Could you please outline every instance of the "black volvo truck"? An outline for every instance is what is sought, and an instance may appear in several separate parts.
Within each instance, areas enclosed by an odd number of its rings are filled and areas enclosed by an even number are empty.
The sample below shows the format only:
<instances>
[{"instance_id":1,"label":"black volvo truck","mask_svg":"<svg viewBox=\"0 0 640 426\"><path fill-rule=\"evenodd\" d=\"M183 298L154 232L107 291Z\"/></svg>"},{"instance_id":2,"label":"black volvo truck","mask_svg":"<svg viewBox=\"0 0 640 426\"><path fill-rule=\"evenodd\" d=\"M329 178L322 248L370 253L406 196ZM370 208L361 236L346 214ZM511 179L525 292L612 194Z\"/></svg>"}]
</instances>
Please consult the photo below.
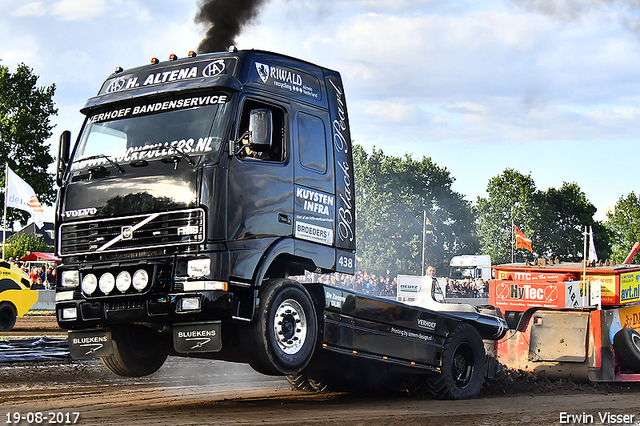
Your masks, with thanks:
<instances>
[{"instance_id":1,"label":"black volvo truck","mask_svg":"<svg viewBox=\"0 0 640 426\"><path fill-rule=\"evenodd\" d=\"M463 398L477 394L486 373L483 340L501 338L506 328L499 315L482 313L476 308L435 311L318 284L301 284L290 278L305 273L355 273L355 194L350 132L344 90L339 73L300 60L264 51L230 51L176 58L126 70L118 68L81 110L87 118L74 144L68 131L61 134L57 173L56 250L63 261L56 296L56 312L59 326L69 330L70 353L75 357L100 357L109 370L123 376L143 376L159 370L168 355L209 358L248 363L260 373L288 376L292 382L318 387L360 380L354 370L375 369L429 387L437 398Z\"/></svg>"}]
</instances>

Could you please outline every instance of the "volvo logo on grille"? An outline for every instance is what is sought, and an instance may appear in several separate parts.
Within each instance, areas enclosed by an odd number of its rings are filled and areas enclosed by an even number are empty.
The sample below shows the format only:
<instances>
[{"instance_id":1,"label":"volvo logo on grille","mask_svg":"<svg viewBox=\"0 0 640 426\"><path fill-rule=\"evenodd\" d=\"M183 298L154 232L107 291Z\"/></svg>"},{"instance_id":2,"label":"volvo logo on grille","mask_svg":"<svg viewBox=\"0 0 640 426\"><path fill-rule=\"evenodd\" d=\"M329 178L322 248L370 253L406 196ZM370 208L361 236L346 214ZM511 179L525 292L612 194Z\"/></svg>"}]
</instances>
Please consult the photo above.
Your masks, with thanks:
<instances>
[{"instance_id":1,"label":"volvo logo on grille","mask_svg":"<svg viewBox=\"0 0 640 426\"><path fill-rule=\"evenodd\" d=\"M133 238L133 230L131 226L123 226L121 229L122 240L132 240Z\"/></svg>"}]
</instances>

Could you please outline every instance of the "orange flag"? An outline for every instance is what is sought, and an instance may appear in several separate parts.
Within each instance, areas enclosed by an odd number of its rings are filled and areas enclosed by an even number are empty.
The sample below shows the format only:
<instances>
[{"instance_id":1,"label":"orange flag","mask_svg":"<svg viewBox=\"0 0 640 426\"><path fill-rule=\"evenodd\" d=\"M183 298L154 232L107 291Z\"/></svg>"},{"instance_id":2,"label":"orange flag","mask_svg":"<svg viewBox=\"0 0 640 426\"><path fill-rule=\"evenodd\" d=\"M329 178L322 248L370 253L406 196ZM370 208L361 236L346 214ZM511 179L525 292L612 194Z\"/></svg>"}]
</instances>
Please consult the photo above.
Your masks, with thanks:
<instances>
[{"instance_id":1,"label":"orange flag","mask_svg":"<svg viewBox=\"0 0 640 426\"><path fill-rule=\"evenodd\" d=\"M520 248L524 248L532 252L532 243L531 239L527 238L524 233L518 229L518 227L514 225L515 230L516 242L516 249Z\"/></svg>"}]
</instances>

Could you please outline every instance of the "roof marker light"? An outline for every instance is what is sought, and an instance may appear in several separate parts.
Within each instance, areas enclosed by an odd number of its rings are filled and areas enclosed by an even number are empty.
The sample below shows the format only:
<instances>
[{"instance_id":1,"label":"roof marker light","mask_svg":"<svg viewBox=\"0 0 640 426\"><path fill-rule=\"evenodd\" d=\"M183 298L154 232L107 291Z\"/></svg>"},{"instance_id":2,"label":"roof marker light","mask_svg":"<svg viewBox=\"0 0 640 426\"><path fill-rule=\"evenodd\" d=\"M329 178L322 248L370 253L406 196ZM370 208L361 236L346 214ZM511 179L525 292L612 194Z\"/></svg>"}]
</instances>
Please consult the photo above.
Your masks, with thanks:
<instances>
[{"instance_id":1,"label":"roof marker light","mask_svg":"<svg viewBox=\"0 0 640 426\"><path fill-rule=\"evenodd\" d=\"M120 73L124 71L122 67L118 66L117 68L116 66L115 73Z\"/></svg>"},{"instance_id":2,"label":"roof marker light","mask_svg":"<svg viewBox=\"0 0 640 426\"><path fill-rule=\"evenodd\" d=\"M154 57L154 58L151 59L151 64L158 64L159 62L159 60L158 59Z\"/></svg>"},{"instance_id":3,"label":"roof marker light","mask_svg":"<svg viewBox=\"0 0 640 426\"><path fill-rule=\"evenodd\" d=\"M189 51L188 56L188 57L192 58L197 56L197 53L194 51Z\"/></svg>"},{"instance_id":4,"label":"roof marker light","mask_svg":"<svg viewBox=\"0 0 640 426\"><path fill-rule=\"evenodd\" d=\"M169 60L174 61L178 59L177 55L173 54L172 53L169 57Z\"/></svg>"}]
</instances>

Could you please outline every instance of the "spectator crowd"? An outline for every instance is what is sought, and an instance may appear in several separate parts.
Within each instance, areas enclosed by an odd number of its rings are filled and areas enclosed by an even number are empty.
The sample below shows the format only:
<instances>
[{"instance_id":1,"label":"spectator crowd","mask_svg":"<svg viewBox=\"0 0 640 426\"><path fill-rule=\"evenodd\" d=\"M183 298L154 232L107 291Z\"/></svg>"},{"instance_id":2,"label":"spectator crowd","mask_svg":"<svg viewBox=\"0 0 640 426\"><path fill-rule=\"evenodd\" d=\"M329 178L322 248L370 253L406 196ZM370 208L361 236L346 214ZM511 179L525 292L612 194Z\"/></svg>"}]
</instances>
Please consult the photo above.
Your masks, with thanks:
<instances>
[{"instance_id":1,"label":"spectator crowd","mask_svg":"<svg viewBox=\"0 0 640 426\"><path fill-rule=\"evenodd\" d=\"M45 289L55 289L57 278L57 266L55 262L47 263L40 263L15 261L13 258L9 258L8 262L16 266L29 276L30 286L32 290Z\"/></svg>"},{"instance_id":2,"label":"spectator crowd","mask_svg":"<svg viewBox=\"0 0 640 426\"><path fill-rule=\"evenodd\" d=\"M398 282L397 277L388 270L384 274L378 275L364 271L358 271L353 275L339 273L323 274L308 272L303 276L291 277L299 282L310 283L320 283L342 288L363 294L391 298L395 298L397 294L397 288ZM18 262L9 257L8 262L17 266L28 275L32 289L55 289L57 278L56 262L29 266L29 262ZM488 284L481 278L475 280L470 278L460 279L443 278L446 283L446 298L471 298L488 297Z\"/></svg>"},{"instance_id":3,"label":"spectator crowd","mask_svg":"<svg viewBox=\"0 0 640 426\"><path fill-rule=\"evenodd\" d=\"M391 298L395 298L397 294L397 286L398 282L397 277L388 270L384 274L378 275L364 271L358 271L353 275L337 273L327 274L319 274L308 272L303 276L291 277L297 281L307 283L320 283L343 288L359 293L364 294ZM446 283L446 298L480 298L488 297L488 283L481 278L476 280L469 278L456 280L449 278L443 278Z\"/></svg>"}]
</instances>

